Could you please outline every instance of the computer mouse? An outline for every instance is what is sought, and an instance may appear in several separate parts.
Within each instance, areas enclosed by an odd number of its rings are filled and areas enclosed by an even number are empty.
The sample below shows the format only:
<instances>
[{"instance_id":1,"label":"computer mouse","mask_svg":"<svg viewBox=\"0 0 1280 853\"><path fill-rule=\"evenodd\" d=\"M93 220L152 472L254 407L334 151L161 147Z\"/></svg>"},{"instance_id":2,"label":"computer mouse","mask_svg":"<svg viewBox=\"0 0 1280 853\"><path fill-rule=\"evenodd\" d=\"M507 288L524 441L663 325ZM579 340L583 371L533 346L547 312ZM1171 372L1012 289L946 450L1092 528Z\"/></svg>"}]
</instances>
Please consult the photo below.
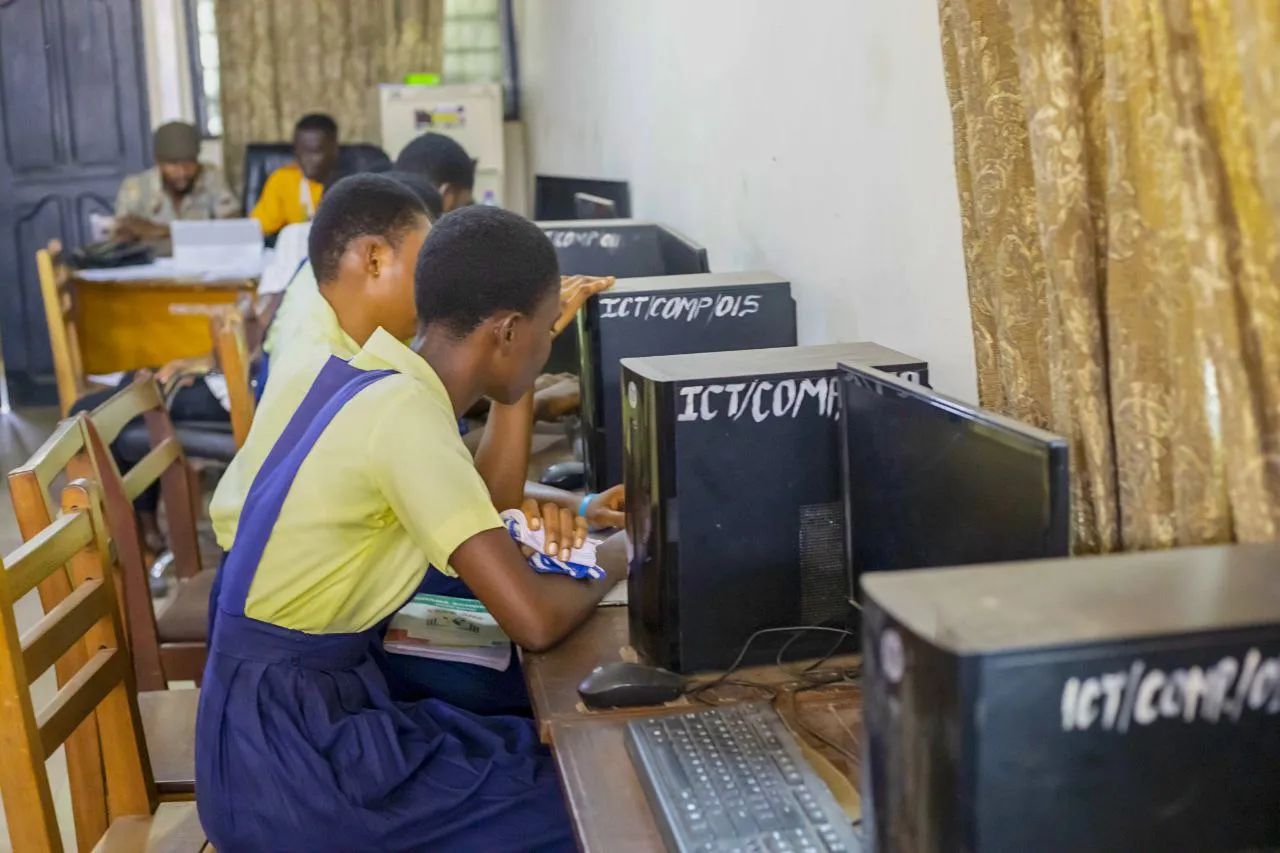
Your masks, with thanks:
<instances>
[{"instance_id":1,"label":"computer mouse","mask_svg":"<svg viewBox=\"0 0 1280 853\"><path fill-rule=\"evenodd\" d=\"M637 663L613 662L597 668L578 686L579 694L587 708L596 710L614 708L624 708L661 705L673 701L681 696L685 688L685 680L682 676L660 668Z\"/></svg>"},{"instance_id":2,"label":"computer mouse","mask_svg":"<svg viewBox=\"0 0 1280 853\"><path fill-rule=\"evenodd\" d=\"M551 465L545 470L540 479L542 484L570 491L582 489L586 482L584 462L576 460L572 460Z\"/></svg>"}]
</instances>

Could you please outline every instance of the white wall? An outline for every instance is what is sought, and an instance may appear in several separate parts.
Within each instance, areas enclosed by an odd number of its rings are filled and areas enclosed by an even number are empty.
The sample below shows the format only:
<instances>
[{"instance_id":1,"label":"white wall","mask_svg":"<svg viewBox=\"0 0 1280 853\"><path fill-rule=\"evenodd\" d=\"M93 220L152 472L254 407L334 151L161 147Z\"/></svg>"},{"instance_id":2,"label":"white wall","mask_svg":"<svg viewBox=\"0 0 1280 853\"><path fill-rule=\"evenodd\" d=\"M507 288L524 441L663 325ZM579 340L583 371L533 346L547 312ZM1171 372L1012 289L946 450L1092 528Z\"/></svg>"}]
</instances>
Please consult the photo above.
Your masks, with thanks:
<instances>
[{"instance_id":1,"label":"white wall","mask_svg":"<svg viewBox=\"0 0 1280 853\"><path fill-rule=\"evenodd\" d=\"M935 387L965 399L976 400L976 380L954 171L950 116L943 76L935 0L543 0L519 5L520 66L533 173L628 179L636 217L663 221L707 246L714 271L768 268L791 278L799 306L801 343L872 340L929 360Z\"/></svg>"}]
</instances>

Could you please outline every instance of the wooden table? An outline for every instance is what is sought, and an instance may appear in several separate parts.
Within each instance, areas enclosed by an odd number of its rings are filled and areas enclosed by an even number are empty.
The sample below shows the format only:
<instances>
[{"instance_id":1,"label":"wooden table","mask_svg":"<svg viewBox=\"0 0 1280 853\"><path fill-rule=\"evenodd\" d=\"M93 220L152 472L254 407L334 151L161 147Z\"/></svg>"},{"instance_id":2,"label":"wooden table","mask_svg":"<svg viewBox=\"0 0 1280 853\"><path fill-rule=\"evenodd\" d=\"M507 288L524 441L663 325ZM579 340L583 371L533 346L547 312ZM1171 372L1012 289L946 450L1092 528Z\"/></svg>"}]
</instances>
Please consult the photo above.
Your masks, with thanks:
<instances>
[{"instance_id":1,"label":"wooden table","mask_svg":"<svg viewBox=\"0 0 1280 853\"><path fill-rule=\"evenodd\" d=\"M87 374L103 374L161 366L175 359L208 354L213 350L208 317L217 307L234 303L241 294L254 292L257 283L249 279L218 281L177 278L161 278L141 280L88 280L73 276L74 297L78 316L77 329L84 369Z\"/></svg>"},{"instance_id":2,"label":"wooden table","mask_svg":"<svg viewBox=\"0 0 1280 853\"><path fill-rule=\"evenodd\" d=\"M686 711L703 705L683 699L662 708L591 711L582 706L576 691L579 683L594 667L610 661L635 658L628 644L627 612L625 607L604 608L564 643L549 652L525 655L523 664L533 707L544 741L552 746L581 850L621 853L664 850L648 804L625 748L625 727L628 719ZM857 792L860 774L861 694L854 686L834 686L795 694L786 685L794 682L793 675L776 667L752 667L735 674L735 679L781 686L774 706L808 752L813 765L853 817L861 807ZM760 695L728 687L717 689L717 699L757 699ZM824 669L848 668L858 663L856 656L834 658Z\"/></svg>"}]
</instances>

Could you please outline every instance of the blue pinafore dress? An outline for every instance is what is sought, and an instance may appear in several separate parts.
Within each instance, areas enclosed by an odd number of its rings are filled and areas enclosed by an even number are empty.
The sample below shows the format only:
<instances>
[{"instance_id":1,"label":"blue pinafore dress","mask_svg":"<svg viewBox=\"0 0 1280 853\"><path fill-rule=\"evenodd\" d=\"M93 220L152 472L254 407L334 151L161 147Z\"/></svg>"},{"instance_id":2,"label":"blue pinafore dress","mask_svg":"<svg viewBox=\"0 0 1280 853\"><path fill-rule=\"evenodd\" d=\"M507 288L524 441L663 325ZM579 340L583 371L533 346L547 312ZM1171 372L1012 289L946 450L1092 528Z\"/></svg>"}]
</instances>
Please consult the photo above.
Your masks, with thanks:
<instances>
[{"instance_id":1,"label":"blue pinafore dress","mask_svg":"<svg viewBox=\"0 0 1280 853\"><path fill-rule=\"evenodd\" d=\"M493 851L570 851L576 847L551 758L528 718L478 716L433 699L409 703L395 701L388 686L379 625L360 633L308 634L247 617L245 602L262 555L298 469L336 413L359 392L393 372L364 372L336 358L329 361L265 462L248 493L235 545L223 564L195 735L199 817L213 845L230 853L287 853L291 851Z\"/></svg>"}]
</instances>

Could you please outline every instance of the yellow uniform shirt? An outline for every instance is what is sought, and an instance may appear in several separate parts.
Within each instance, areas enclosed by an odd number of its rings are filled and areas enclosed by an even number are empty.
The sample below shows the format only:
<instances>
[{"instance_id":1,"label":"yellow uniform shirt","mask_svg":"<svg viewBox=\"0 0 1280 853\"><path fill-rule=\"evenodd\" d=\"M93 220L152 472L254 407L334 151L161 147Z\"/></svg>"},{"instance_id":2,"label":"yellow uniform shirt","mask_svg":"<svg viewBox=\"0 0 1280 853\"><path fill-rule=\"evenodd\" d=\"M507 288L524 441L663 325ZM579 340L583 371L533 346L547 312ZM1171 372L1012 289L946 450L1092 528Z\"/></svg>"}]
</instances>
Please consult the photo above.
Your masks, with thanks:
<instances>
[{"instance_id":1,"label":"yellow uniform shirt","mask_svg":"<svg viewBox=\"0 0 1280 853\"><path fill-rule=\"evenodd\" d=\"M258 220L264 233L268 235L277 233L287 225L306 222L312 219L321 199L323 185L305 178L298 164L290 164L273 171L262 188L262 192L250 216Z\"/></svg>"},{"instance_id":2,"label":"yellow uniform shirt","mask_svg":"<svg viewBox=\"0 0 1280 853\"><path fill-rule=\"evenodd\" d=\"M444 386L429 364L381 328L350 363L364 370L392 369L400 372L363 390L339 411L302 463L277 520L248 593L245 612L249 617L309 633L353 632L368 629L397 610L420 585L429 564L452 575L447 562L456 548L476 534L503 526L486 487L458 433L456 417Z\"/></svg>"},{"instance_id":3,"label":"yellow uniform shirt","mask_svg":"<svg viewBox=\"0 0 1280 853\"><path fill-rule=\"evenodd\" d=\"M312 268L307 264L287 292L292 294L289 317L276 319L286 324L271 355L266 389L255 413L249 435L222 477L211 501L210 516L218 544L227 551L233 544L245 496L265 459L306 395L318 374L332 354L348 360L361 348L340 326L337 316L319 291Z\"/></svg>"}]
</instances>

